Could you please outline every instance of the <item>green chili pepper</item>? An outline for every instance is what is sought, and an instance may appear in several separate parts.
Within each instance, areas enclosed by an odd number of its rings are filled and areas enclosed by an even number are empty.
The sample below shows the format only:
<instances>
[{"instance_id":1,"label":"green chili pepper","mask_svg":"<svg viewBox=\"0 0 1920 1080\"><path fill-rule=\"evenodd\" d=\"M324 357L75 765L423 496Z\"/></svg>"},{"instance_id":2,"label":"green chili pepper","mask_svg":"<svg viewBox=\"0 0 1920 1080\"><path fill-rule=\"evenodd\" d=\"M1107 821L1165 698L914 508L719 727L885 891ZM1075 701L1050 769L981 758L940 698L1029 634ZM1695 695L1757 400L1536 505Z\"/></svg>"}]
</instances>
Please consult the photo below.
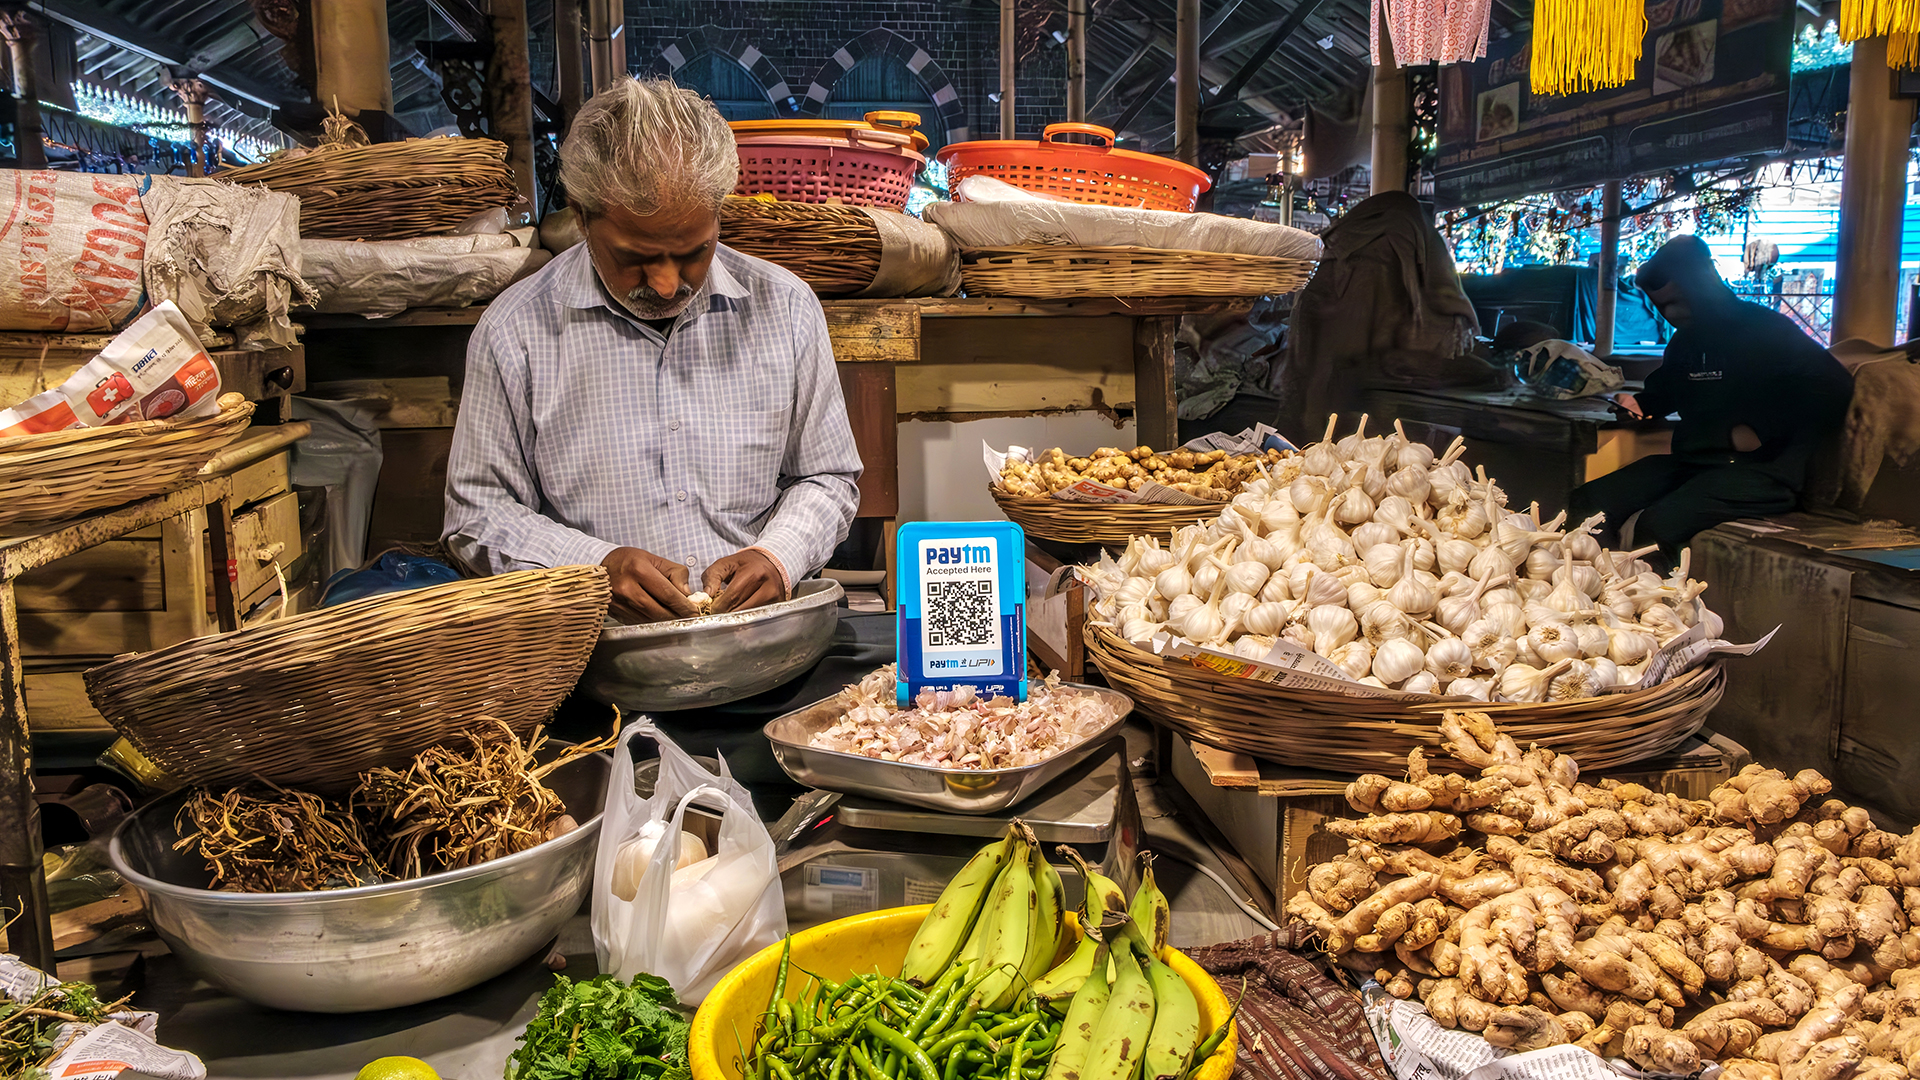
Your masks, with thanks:
<instances>
[{"instance_id":1,"label":"green chili pepper","mask_svg":"<svg viewBox=\"0 0 1920 1080\"><path fill-rule=\"evenodd\" d=\"M935 1069L930 1058L918 1045L900 1032L886 1027L869 1018L864 1026L866 1031L884 1045L899 1053L906 1062L911 1065L922 1080L940 1080L939 1072Z\"/></svg>"},{"instance_id":2,"label":"green chili pepper","mask_svg":"<svg viewBox=\"0 0 1920 1080\"><path fill-rule=\"evenodd\" d=\"M890 1080L878 1068L869 1057L863 1048L857 1044L851 1044L851 1056L865 1080Z\"/></svg>"}]
</instances>

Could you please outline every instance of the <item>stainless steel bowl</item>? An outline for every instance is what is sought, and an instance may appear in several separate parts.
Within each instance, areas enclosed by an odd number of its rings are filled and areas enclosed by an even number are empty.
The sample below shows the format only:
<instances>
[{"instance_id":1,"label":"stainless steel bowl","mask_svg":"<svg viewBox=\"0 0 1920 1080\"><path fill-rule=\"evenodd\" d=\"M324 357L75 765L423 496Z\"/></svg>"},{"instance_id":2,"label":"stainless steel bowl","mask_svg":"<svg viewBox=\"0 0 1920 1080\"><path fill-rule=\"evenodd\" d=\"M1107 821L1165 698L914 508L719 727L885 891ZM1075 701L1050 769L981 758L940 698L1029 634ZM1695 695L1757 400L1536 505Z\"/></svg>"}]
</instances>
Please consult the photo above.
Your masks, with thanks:
<instances>
[{"instance_id":1,"label":"stainless steel bowl","mask_svg":"<svg viewBox=\"0 0 1920 1080\"><path fill-rule=\"evenodd\" d=\"M580 688L597 699L630 711L663 712L727 704L779 686L818 662L828 649L838 621L838 605L845 594L839 582L828 580L801 581L792 600L745 611L649 624L607 626L580 681Z\"/></svg>"},{"instance_id":2,"label":"stainless steel bowl","mask_svg":"<svg viewBox=\"0 0 1920 1080\"><path fill-rule=\"evenodd\" d=\"M842 711L831 697L770 721L763 729L779 764L795 781L810 786L963 814L989 814L1021 802L1095 751L1134 708L1129 696L1103 687L1066 684L1112 701L1117 711L1113 722L1068 749L1033 766L994 770L945 769L881 760L810 746L811 737L841 719Z\"/></svg>"},{"instance_id":3,"label":"stainless steel bowl","mask_svg":"<svg viewBox=\"0 0 1920 1080\"><path fill-rule=\"evenodd\" d=\"M465 869L400 882L313 893L253 894L211 891L209 871L196 850L174 851L176 814L189 793L185 789L150 804L124 820L109 845L112 866L144 894L151 925L192 971L236 996L267 1006L302 1012L347 1013L406 1006L467 989L514 967L550 942L579 907L591 885L604 792L613 763L604 753L570 762L545 778L582 827L527 851Z\"/></svg>"}]
</instances>

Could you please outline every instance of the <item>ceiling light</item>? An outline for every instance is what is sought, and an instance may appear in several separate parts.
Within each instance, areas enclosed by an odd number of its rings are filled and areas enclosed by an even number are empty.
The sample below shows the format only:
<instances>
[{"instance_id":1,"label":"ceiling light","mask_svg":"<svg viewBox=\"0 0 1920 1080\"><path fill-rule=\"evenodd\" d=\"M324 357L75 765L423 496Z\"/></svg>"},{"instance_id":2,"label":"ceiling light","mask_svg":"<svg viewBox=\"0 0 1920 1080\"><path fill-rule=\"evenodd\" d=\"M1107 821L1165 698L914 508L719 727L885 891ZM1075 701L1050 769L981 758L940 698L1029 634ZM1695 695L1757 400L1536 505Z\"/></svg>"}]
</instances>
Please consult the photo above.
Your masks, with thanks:
<instances>
[{"instance_id":1,"label":"ceiling light","mask_svg":"<svg viewBox=\"0 0 1920 1080\"><path fill-rule=\"evenodd\" d=\"M1334 35L1330 34L1315 43L1323 50L1330 50L1335 43L1335 39Z\"/></svg>"}]
</instances>

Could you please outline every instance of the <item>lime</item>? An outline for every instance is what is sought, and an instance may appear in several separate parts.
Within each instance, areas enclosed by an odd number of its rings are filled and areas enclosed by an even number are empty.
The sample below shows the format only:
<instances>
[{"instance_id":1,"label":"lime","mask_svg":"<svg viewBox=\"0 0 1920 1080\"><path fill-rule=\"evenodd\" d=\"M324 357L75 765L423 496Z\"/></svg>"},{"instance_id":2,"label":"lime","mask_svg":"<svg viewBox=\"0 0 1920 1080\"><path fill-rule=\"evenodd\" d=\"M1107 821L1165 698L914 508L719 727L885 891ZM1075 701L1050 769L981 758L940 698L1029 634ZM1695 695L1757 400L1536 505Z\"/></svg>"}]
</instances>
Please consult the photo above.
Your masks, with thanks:
<instances>
[{"instance_id":1,"label":"lime","mask_svg":"<svg viewBox=\"0 0 1920 1080\"><path fill-rule=\"evenodd\" d=\"M374 1060L363 1067L356 1076L356 1080L441 1080L434 1068L421 1059L405 1056L390 1056Z\"/></svg>"}]
</instances>

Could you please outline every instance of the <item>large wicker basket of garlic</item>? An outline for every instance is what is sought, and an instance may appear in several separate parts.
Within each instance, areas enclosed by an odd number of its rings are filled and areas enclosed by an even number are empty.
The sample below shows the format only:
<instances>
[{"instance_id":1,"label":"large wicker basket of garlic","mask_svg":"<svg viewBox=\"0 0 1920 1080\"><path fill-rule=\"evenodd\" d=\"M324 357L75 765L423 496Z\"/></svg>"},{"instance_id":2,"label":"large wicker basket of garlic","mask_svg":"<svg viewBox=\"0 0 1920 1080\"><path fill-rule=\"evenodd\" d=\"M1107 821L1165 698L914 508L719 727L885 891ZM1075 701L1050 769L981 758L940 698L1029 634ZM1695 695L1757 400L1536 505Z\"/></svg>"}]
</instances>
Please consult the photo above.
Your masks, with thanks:
<instances>
[{"instance_id":1,"label":"large wicker basket of garlic","mask_svg":"<svg viewBox=\"0 0 1920 1080\"><path fill-rule=\"evenodd\" d=\"M1440 454L1396 431L1370 438L1360 429L1273 464L1214 517L1155 537L1134 537L1120 556L1088 569L1099 596L1090 615L1089 651L1107 679L1166 721L1205 741L1306 767L1356 772L1386 769L1416 746L1445 753L1437 728L1444 710L1472 701L1516 734L1603 768L1660 755L1697 730L1724 690L1718 661L1684 671L1673 660L1679 647L1720 635L1720 620L1699 599L1706 586L1687 577L1687 557L1670 576L1656 575L1642 558L1653 550L1607 551L1593 537L1599 518L1574 525L1509 508L1497 482L1459 462L1460 440ZM1270 661L1283 653L1300 663L1299 673L1270 682L1233 663Z\"/></svg>"},{"instance_id":2,"label":"large wicker basket of garlic","mask_svg":"<svg viewBox=\"0 0 1920 1080\"><path fill-rule=\"evenodd\" d=\"M1134 536L1158 533L1215 517L1230 499L1291 453L1272 449L1245 453L1183 449L1160 451L1141 445L1131 450L1105 446L1082 458L1057 449L1006 454L988 490L998 506L1032 538L1073 544L1092 543L1117 552Z\"/></svg>"}]
</instances>

